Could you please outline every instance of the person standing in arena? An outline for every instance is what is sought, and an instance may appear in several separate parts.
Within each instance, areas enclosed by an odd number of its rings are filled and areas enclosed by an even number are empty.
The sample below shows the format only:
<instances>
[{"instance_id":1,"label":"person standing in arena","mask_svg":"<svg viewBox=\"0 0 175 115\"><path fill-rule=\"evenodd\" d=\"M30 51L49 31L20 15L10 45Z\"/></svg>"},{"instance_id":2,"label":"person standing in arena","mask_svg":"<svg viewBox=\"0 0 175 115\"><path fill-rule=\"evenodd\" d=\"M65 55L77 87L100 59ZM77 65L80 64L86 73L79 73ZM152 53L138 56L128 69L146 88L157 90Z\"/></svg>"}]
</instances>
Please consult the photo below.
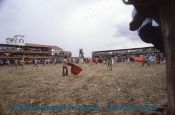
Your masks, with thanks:
<instances>
[{"instance_id":1,"label":"person standing in arena","mask_svg":"<svg viewBox=\"0 0 175 115\"><path fill-rule=\"evenodd\" d=\"M112 71L112 58L108 57L107 57L107 62L106 60L107 64L107 70Z\"/></svg>"},{"instance_id":2,"label":"person standing in arena","mask_svg":"<svg viewBox=\"0 0 175 115\"><path fill-rule=\"evenodd\" d=\"M146 56L144 61L142 65L142 68L146 62L148 66L150 66L148 62L149 60L149 56Z\"/></svg>"},{"instance_id":3,"label":"person standing in arena","mask_svg":"<svg viewBox=\"0 0 175 115\"><path fill-rule=\"evenodd\" d=\"M36 58L34 61L34 69L36 66L36 71L38 68L38 60Z\"/></svg>"},{"instance_id":4,"label":"person standing in arena","mask_svg":"<svg viewBox=\"0 0 175 115\"><path fill-rule=\"evenodd\" d=\"M67 66L68 61L66 55L63 60L63 77L68 75L68 66L67 68L68 64Z\"/></svg>"},{"instance_id":5,"label":"person standing in arena","mask_svg":"<svg viewBox=\"0 0 175 115\"><path fill-rule=\"evenodd\" d=\"M14 61L14 66L17 70L18 66L18 60L16 58Z\"/></svg>"},{"instance_id":6,"label":"person standing in arena","mask_svg":"<svg viewBox=\"0 0 175 115\"><path fill-rule=\"evenodd\" d=\"M24 59L23 57L20 61L20 64L23 70L24 67Z\"/></svg>"},{"instance_id":7,"label":"person standing in arena","mask_svg":"<svg viewBox=\"0 0 175 115\"><path fill-rule=\"evenodd\" d=\"M10 63L9 58L6 62L8 67L10 67Z\"/></svg>"},{"instance_id":8,"label":"person standing in arena","mask_svg":"<svg viewBox=\"0 0 175 115\"><path fill-rule=\"evenodd\" d=\"M161 64L160 63L161 58L159 52L156 56L156 60L157 64Z\"/></svg>"}]
</instances>

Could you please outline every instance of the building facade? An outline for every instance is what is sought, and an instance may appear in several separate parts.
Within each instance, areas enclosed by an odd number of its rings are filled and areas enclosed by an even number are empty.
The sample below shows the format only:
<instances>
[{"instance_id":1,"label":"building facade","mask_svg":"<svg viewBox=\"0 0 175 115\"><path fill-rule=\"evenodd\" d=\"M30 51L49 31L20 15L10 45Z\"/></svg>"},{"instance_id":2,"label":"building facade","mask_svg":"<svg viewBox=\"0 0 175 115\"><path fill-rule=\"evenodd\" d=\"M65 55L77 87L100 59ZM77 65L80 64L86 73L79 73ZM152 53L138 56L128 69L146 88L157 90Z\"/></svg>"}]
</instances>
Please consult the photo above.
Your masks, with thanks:
<instances>
[{"instance_id":1,"label":"building facade","mask_svg":"<svg viewBox=\"0 0 175 115\"><path fill-rule=\"evenodd\" d=\"M57 46L51 45L45 45L37 44L25 43L24 38L25 37L21 35L17 35L13 37L15 38L6 38L6 44L0 44L0 62L6 63L5 62L5 61L10 60L15 60L15 59L19 60L23 58L28 62L30 62L35 59L40 60L45 60L52 59L58 57L62 57L66 56L71 57L71 52L67 51L65 51L61 48Z\"/></svg>"},{"instance_id":2,"label":"building facade","mask_svg":"<svg viewBox=\"0 0 175 115\"><path fill-rule=\"evenodd\" d=\"M98 57L105 58L108 56L114 57L119 55L128 56L132 55L137 56L142 55L155 53L159 53L159 50L158 50L153 47L143 47L139 48L135 48L125 49L112 50L100 51L96 51L92 52L92 58Z\"/></svg>"},{"instance_id":3,"label":"building facade","mask_svg":"<svg viewBox=\"0 0 175 115\"><path fill-rule=\"evenodd\" d=\"M22 35L15 35L14 38L6 38L6 44L12 45L16 45L23 46L25 45L24 36Z\"/></svg>"}]
</instances>

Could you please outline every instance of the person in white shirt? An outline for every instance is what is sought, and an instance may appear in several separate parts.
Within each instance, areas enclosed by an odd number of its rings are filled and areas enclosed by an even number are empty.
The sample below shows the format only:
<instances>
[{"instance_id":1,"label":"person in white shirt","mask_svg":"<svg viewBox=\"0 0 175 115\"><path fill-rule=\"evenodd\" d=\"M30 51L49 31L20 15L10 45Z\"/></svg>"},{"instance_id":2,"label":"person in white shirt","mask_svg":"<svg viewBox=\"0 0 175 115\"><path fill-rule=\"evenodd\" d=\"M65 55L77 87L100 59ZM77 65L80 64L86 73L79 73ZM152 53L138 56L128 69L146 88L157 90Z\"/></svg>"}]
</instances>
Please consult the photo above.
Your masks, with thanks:
<instances>
[{"instance_id":1,"label":"person in white shirt","mask_svg":"<svg viewBox=\"0 0 175 115\"><path fill-rule=\"evenodd\" d=\"M36 66L36 70L38 67L38 60L36 58L34 61L34 69Z\"/></svg>"},{"instance_id":2,"label":"person in white shirt","mask_svg":"<svg viewBox=\"0 0 175 115\"><path fill-rule=\"evenodd\" d=\"M10 67L10 61L8 59L6 62L8 67Z\"/></svg>"},{"instance_id":3,"label":"person in white shirt","mask_svg":"<svg viewBox=\"0 0 175 115\"><path fill-rule=\"evenodd\" d=\"M24 67L24 59L23 57L20 61L20 64L23 70Z\"/></svg>"},{"instance_id":4,"label":"person in white shirt","mask_svg":"<svg viewBox=\"0 0 175 115\"><path fill-rule=\"evenodd\" d=\"M15 59L14 62L14 66L17 70L18 66L18 60Z\"/></svg>"},{"instance_id":5,"label":"person in white shirt","mask_svg":"<svg viewBox=\"0 0 175 115\"><path fill-rule=\"evenodd\" d=\"M68 66L67 68L68 64L67 66L68 61L66 55L65 58L63 60L63 77L68 75Z\"/></svg>"}]
</instances>

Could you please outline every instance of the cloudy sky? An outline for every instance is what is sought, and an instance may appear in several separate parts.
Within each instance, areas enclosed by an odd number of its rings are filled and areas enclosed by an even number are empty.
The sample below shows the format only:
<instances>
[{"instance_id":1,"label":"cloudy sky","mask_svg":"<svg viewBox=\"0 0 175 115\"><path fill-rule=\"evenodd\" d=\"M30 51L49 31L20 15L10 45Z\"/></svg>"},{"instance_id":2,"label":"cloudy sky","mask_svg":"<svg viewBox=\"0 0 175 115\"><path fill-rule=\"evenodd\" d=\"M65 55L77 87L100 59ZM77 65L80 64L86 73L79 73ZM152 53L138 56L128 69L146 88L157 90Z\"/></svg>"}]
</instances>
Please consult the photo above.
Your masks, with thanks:
<instances>
[{"instance_id":1,"label":"cloudy sky","mask_svg":"<svg viewBox=\"0 0 175 115\"><path fill-rule=\"evenodd\" d=\"M72 52L73 56L78 56L78 50L82 47L86 56L91 56L92 51L103 50L107 50L129 48L150 46L150 44L147 44L141 41L137 35L137 32L133 32L129 31L129 23L131 20L131 15L133 7L131 6L124 5L121 0L1 0L0 9L0 43L5 43L5 38L13 36L19 34L25 36L25 42L29 43L46 44L56 45L64 49Z\"/></svg>"}]
</instances>

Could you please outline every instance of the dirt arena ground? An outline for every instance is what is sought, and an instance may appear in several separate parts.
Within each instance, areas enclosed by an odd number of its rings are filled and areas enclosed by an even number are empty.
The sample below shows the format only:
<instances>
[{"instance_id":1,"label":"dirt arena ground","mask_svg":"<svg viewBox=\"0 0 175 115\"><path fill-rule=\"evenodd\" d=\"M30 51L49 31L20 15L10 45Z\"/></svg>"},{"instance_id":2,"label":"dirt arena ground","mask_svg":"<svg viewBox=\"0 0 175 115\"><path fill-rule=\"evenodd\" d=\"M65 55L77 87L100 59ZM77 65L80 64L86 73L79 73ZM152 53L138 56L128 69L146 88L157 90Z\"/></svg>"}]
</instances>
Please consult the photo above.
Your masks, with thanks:
<instances>
[{"instance_id":1,"label":"dirt arena ground","mask_svg":"<svg viewBox=\"0 0 175 115\"><path fill-rule=\"evenodd\" d=\"M166 97L167 91L166 80L165 67L165 63L157 64L152 64L149 68L146 64L144 67L141 67L141 63L118 63L114 64L112 72L106 70L106 65L100 64L96 65L88 64L79 64L80 67L82 67L83 71L79 76L70 75L66 77L62 77L62 65L47 65L44 67L40 64L38 70L33 69L33 65L26 65L24 71L20 68L16 70L4 66L0 67L0 109L1 115L33 115L31 114L40 115L131 115L133 111L109 111L105 110L95 111L78 111L73 110L53 111L17 111L10 109L11 105L52 106L62 106L66 105L79 106L91 105L98 106L116 105L121 106L128 105L143 106L145 105L160 106Z\"/></svg>"}]
</instances>

